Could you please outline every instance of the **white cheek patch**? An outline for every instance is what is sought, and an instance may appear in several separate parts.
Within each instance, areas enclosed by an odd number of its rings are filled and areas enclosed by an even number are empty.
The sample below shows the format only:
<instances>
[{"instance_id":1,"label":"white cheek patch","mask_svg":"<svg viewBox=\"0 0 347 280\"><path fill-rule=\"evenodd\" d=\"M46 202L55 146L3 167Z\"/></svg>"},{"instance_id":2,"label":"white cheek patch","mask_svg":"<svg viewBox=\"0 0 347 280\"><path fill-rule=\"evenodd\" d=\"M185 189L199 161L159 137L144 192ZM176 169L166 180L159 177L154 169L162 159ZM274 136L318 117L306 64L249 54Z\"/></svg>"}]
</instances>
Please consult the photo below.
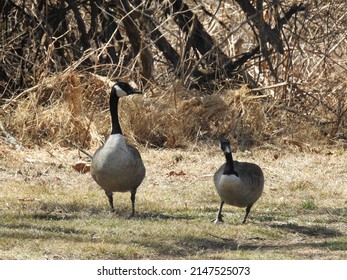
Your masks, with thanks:
<instances>
[{"instance_id":1,"label":"white cheek patch","mask_svg":"<svg viewBox=\"0 0 347 280\"><path fill-rule=\"evenodd\" d=\"M126 93L122 88L117 85L113 86L115 87L117 95L119 96L117 97L122 97L127 95L127 91Z\"/></svg>"},{"instance_id":2,"label":"white cheek patch","mask_svg":"<svg viewBox=\"0 0 347 280\"><path fill-rule=\"evenodd\" d=\"M226 146L225 152L227 153L231 153L230 147L228 146Z\"/></svg>"}]
</instances>

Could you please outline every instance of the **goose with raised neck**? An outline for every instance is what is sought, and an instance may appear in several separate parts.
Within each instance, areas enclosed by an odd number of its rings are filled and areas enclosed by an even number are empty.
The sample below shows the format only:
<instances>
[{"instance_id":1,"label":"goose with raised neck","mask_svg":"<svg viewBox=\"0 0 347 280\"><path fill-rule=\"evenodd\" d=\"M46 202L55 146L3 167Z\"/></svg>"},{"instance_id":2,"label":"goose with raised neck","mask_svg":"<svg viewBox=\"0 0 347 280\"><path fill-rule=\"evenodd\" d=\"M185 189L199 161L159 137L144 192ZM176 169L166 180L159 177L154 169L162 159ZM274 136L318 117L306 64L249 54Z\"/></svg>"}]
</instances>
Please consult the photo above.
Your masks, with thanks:
<instances>
[{"instance_id":1,"label":"goose with raised neck","mask_svg":"<svg viewBox=\"0 0 347 280\"><path fill-rule=\"evenodd\" d=\"M116 82L112 88L109 100L112 128L111 133L104 145L97 149L97 150L93 156L91 166L91 174L93 178L101 188L103 188L110 204L112 211L115 211L113 199L113 192L130 192L131 194L132 209L131 216L135 216L135 198L137 190L145 177L146 171L139 151L133 146L126 143L122 131L119 121L118 110L119 102L119 98L134 94L141 94L142 92L133 88L128 83L120 82Z\"/></svg>"}]
</instances>

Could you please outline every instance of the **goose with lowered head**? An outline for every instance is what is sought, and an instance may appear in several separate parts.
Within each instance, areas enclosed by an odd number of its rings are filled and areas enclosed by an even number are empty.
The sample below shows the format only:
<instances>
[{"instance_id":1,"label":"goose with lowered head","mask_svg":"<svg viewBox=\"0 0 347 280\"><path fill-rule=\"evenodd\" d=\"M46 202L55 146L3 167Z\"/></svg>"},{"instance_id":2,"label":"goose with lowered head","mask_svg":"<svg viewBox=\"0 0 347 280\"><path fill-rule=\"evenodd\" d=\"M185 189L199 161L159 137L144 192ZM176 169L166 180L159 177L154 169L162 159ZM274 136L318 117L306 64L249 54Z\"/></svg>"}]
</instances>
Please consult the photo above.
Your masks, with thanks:
<instances>
[{"instance_id":1,"label":"goose with lowered head","mask_svg":"<svg viewBox=\"0 0 347 280\"><path fill-rule=\"evenodd\" d=\"M261 168L254 163L233 161L229 140L222 138L221 141L221 148L225 155L226 161L216 172L214 175L214 184L221 201L219 210L216 218L212 222L223 222L222 215L222 210L224 203L239 207L246 207L246 213L243 221L243 225L245 223L251 208L260 197L263 191L264 185L264 176Z\"/></svg>"}]
</instances>

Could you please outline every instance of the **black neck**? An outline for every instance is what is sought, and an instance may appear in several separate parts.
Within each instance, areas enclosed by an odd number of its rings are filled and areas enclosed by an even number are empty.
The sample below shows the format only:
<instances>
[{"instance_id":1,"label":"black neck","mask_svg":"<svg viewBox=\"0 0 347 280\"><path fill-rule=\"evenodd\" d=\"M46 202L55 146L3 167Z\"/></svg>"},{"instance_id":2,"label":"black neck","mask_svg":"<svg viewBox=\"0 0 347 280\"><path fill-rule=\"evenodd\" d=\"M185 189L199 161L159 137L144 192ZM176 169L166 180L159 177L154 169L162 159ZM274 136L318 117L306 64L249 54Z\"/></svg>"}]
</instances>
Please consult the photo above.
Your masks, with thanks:
<instances>
[{"instance_id":1,"label":"black neck","mask_svg":"<svg viewBox=\"0 0 347 280\"><path fill-rule=\"evenodd\" d=\"M232 156L232 153L227 152L226 154L225 152L226 163L225 165L223 174L226 175L230 175L234 174L234 175L238 176L237 172L234 169L234 164Z\"/></svg>"},{"instance_id":2,"label":"black neck","mask_svg":"<svg viewBox=\"0 0 347 280\"><path fill-rule=\"evenodd\" d=\"M118 114L118 104L119 98L116 93L111 93L110 98L109 104L110 108L111 115L112 129L111 134L122 134L122 132L119 121Z\"/></svg>"}]
</instances>

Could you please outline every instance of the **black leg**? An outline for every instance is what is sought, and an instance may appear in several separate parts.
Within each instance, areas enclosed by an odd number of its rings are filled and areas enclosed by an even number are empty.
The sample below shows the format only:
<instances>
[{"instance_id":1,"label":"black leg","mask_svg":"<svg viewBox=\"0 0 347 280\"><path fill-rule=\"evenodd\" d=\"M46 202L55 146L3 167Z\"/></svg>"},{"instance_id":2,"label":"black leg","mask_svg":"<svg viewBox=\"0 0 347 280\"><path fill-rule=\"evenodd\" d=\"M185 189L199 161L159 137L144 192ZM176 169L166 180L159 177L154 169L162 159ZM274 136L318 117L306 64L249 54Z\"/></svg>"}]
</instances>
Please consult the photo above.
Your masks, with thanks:
<instances>
[{"instance_id":1,"label":"black leg","mask_svg":"<svg viewBox=\"0 0 347 280\"><path fill-rule=\"evenodd\" d=\"M111 207L111 211L114 212L115 212L114 206L113 203L113 193L111 192L105 191L106 195L108 198L109 203Z\"/></svg>"},{"instance_id":2,"label":"black leg","mask_svg":"<svg viewBox=\"0 0 347 280\"><path fill-rule=\"evenodd\" d=\"M131 191L131 195L132 209L132 213L130 217L136 216L135 215L135 201L136 191L138 190L134 189L135 190Z\"/></svg>"},{"instance_id":3,"label":"black leg","mask_svg":"<svg viewBox=\"0 0 347 280\"><path fill-rule=\"evenodd\" d=\"M242 223L245 224L246 222L246 220L250 211L250 210L253 205L254 204L249 204L246 209L246 213L244 219Z\"/></svg>"},{"instance_id":4,"label":"black leg","mask_svg":"<svg viewBox=\"0 0 347 280\"><path fill-rule=\"evenodd\" d=\"M211 221L215 223L221 222L224 222L222 218L222 210L224 203L224 201L221 201L220 207L216 218Z\"/></svg>"}]
</instances>

